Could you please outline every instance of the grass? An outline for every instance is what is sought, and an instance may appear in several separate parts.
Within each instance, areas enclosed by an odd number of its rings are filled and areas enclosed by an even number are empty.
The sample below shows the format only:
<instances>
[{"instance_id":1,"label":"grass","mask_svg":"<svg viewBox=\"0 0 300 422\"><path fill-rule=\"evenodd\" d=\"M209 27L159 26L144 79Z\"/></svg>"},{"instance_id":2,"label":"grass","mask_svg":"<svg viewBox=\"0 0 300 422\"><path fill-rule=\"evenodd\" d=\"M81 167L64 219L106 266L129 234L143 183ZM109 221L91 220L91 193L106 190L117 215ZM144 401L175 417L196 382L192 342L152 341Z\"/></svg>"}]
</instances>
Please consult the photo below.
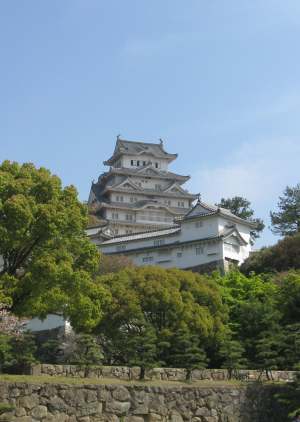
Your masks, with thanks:
<instances>
[{"instance_id":1,"label":"grass","mask_svg":"<svg viewBox=\"0 0 300 422\"><path fill-rule=\"evenodd\" d=\"M204 387L202 388L211 387L231 387L244 385L244 383L235 380L227 381L208 381L208 380L188 382L180 381L164 381L160 380L144 381L136 381L138 380L131 381L109 378L82 378L55 376L46 376L16 375L0 374L0 382L16 382L21 383L42 384L46 383L55 384L84 385L126 385L131 386L135 385L144 386L167 386Z\"/></svg>"}]
</instances>

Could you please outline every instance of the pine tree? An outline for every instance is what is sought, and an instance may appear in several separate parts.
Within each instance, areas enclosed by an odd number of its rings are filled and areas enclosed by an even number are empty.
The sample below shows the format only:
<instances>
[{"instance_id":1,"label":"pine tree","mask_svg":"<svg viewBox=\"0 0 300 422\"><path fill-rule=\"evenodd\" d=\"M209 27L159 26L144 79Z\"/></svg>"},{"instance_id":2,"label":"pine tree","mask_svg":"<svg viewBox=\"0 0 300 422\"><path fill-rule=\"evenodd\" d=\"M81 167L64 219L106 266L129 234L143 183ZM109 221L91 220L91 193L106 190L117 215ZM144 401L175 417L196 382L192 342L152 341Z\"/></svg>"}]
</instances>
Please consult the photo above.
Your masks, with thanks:
<instances>
[{"instance_id":1,"label":"pine tree","mask_svg":"<svg viewBox=\"0 0 300 422\"><path fill-rule=\"evenodd\" d=\"M186 368L187 372L186 379L191 380L192 370L197 369L202 369L207 367L208 360L205 352L199 344L199 338L195 335L191 334L187 328L182 328L177 331L172 339L171 351L169 359L172 367Z\"/></svg>"},{"instance_id":2,"label":"pine tree","mask_svg":"<svg viewBox=\"0 0 300 422\"><path fill-rule=\"evenodd\" d=\"M278 207L279 211L277 212L270 212L272 230L274 234L277 234L282 236L293 235L300 232L300 182L295 187L291 187L287 186L284 192L283 196L279 197Z\"/></svg>"},{"instance_id":3,"label":"pine tree","mask_svg":"<svg viewBox=\"0 0 300 422\"><path fill-rule=\"evenodd\" d=\"M241 343L237 340L232 339L230 335L229 337L224 340L220 348L219 353L223 360L222 368L228 369L229 380L234 376L236 377L238 369L246 368L247 364L247 361L244 356L245 350Z\"/></svg>"},{"instance_id":4,"label":"pine tree","mask_svg":"<svg viewBox=\"0 0 300 422\"><path fill-rule=\"evenodd\" d=\"M161 365L157 358L157 337L153 328L150 324L144 323L146 324L135 326L128 334L126 346L127 352L127 361L130 366L138 366L141 368L140 379L144 380L146 369L152 368Z\"/></svg>"}]
</instances>

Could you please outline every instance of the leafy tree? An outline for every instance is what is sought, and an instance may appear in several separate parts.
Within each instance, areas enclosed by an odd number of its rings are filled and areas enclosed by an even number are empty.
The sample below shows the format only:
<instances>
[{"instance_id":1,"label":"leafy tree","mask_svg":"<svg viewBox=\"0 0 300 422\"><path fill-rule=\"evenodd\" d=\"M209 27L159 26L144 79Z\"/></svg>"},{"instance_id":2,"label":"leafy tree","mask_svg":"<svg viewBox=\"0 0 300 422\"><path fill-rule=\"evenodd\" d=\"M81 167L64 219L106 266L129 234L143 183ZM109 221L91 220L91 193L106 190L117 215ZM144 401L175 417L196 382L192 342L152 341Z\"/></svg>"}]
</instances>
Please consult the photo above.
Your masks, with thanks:
<instances>
[{"instance_id":1,"label":"leafy tree","mask_svg":"<svg viewBox=\"0 0 300 422\"><path fill-rule=\"evenodd\" d=\"M58 363L58 359L61 353L61 341L57 339L53 338L52 338L37 345L37 355L38 359L41 363L54 364Z\"/></svg>"},{"instance_id":2,"label":"leafy tree","mask_svg":"<svg viewBox=\"0 0 300 422\"><path fill-rule=\"evenodd\" d=\"M288 236L293 235L300 232L300 182L295 187L291 187L287 186L282 196L279 197L278 208L278 212L270 212L271 221L272 229L273 233L283 236Z\"/></svg>"},{"instance_id":3,"label":"leafy tree","mask_svg":"<svg viewBox=\"0 0 300 422\"><path fill-rule=\"evenodd\" d=\"M108 351L110 363L121 364L126 363L126 349L128 345L128 336L134 333L139 336L140 327L149 327L146 332L153 330L155 335L156 353L155 360L166 364L170 364L170 351L173 338L182 326L186 326L191 336L195 335L204 347L223 330L226 309L222 303L219 289L215 282L208 277L189 272L177 270L167 270L157 267L140 267L133 269L126 269L118 273L112 273L102 277L102 283L110 292L112 299L111 303L104 310L104 316L100 323L95 331L101 336L104 351Z\"/></svg>"},{"instance_id":4,"label":"leafy tree","mask_svg":"<svg viewBox=\"0 0 300 422\"><path fill-rule=\"evenodd\" d=\"M233 339L232 335L228 334L221 345L219 352L220 355L223 359L222 368L228 369L229 379L230 379L234 376L237 371L238 370L246 367L247 361L244 356L245 350L243 346L240 341Z\"/></svg>"},{"instance_id":5,"label":"leafy tree","mask_svg":"<svg viewBox=\"0 0 300 422\"><path fill-rule=\"evenodd\" d=\"M249 274L254 271L256 274L263 273L278 272L287 271L291 269L300 269L300 233L298 233L293 236L289 236L281 240L273 246L263 248L257 252L253 252L243 263L239 269L245 274Z\"/></svg>"},{"instance_id":6,"label":"leafy tree","mask_svg":"<svg viewBox=\"0 0 300 422\"><path fill-rule=\"evenodd\" d=\"M186 379L189 380L191 379L192 370L197 369L202 369L207 367L208 361L206 354L204 350L199 343L199 337L194 334L191 334L189 330L185 327L178 330L172 338L171 351L169 358L169 366L184 368L187 370L187 374Z\"/></svg>"},{"instance_id":7,"label":"leafy tree","mask_svg":"<svg viewBox=\"0 0 300 422\"><path fill-rule=\"evenodd\" d=\"M101 350L101 346L98 343L95 337L89 334L81 334L76 336L75 341L75 346L74 350L72 354L69 358L69 363L74 364L87 366L92 365L100 365L103 359L103 355Z\"/></svg>"},{"instance_id":8,"label":"leafy tree","mask_svg":"<svg viewBox=\"0 0 300 422\"><path fill-rule=\"evenodd\" d=\"M268 330L268 331L261 333L261 338L257 341L256 346L256 352L257 367L261 369L261 371L265 371L266 375L268 379L272 378L272 370L276 370L281 368L284 362L284 358L282 353L283 335L279 329L276 333L272 330Z\"/></svg>"},{"instance_id":9,"label":"leafy tree","mask_svg":"<svg viewBox=\"0 0 300 422\"><path fill-rule=\"evenodd\" d=\"M38 168L29 163L21 165L5 160L0 167L0 255L3 259L3 264L0 270L0 302L9 305L14 314L20 315L44 317L49 313L61 313L72 322L73 328L89 330L101 319L102 303L106 296L100 284L94 282L93 277L98 268L99 256L95 246L86 238L84 230L87 223L87 212L85 206L78 201L76 189L72 186L62 187L60 179L43 168Z\"/></svg>"},{"instance_id":10,"label":"leafy tree","mask_svg":"<svg viewBox=\"0 0 300 422\"><path fill-rule=\"evenodd\" d=\"M13 361L10 367L10 371L17 373L22 373L32 364L37 363L36 354L37 348L36 343L34 337L30 332L27 332L22 335L17 337L11 337L11 343L12 349Z\"/></svg>"},{"instance_id":11,"label":"leafy tree","mask_svg":"<svg viewBox=\"0 0 300 422\"><path fill-rule=\"evenodd\" d=\"M161 362L158 361L157 356L157 339L155 331L151 325L146 324L144 325L136 325L127 333L127 361L130 366L139 366L141 369L140 378L142 381L145 377L145 373L146 369L152 368L156 366L161 366Z\"/></svg>"},{"instance_id":12,"label":"leafy tree","mask_svg":"<svg viewBox=\"0 0 300 422\"><path fill-rule=\"evenodd\" d=\"M101 253L98 273L101 275L118 272L126 268L133 268L134 266L132 261L127 256L123 255L111 256L103 254L102 255Z\"/></svg>"},{"instance_id":13,"label":"leafy tree","mask_svg":"<svg viewBox=\"0 0 300 422\"><path fill-rule=\"evenodd\" d=\"M251 207L251 203L245 198L238 196L226 199L224 198L221 199L220 203L216 204L218 206L229 210L235 215L243 219L256 223L256 228L250 231L251 243L253 244L257 238L259 238L260 234L265 226L263 220L259 218L253 218L254 211Z\"/></svg>"},{"instance_id":14,"label":"leafy tree","mask_svg":"<svg viewBox=\"0 0 300 422\"><path fill-rule=\"evenodd\" d=\"M13 362L12 347L11 342L11 338L10 336L6 334L0 333L0 373L4 371L5 371L5 369L11 366Z\"/></svg>"}]
</instances>

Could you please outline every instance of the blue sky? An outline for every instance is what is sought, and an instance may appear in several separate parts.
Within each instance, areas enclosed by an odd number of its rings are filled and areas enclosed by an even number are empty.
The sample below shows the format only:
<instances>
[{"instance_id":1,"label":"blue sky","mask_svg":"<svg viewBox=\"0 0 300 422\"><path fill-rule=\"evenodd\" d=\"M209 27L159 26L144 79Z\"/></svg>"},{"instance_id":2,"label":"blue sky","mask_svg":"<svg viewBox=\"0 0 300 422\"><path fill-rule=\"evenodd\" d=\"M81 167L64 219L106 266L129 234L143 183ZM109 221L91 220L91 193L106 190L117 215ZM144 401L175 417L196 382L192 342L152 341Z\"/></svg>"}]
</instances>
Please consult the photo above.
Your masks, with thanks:
<instances>
[{"instance_id":1,"label":"blue sky","mask_svg":"<svg viewBox=\"0 0 300 422\"><path fill-rule=\"evenodd\" d=\"M300 0L125 0L50 0L2 0L0 4L0 160L32 161L38 166L45 166L61 177L64 183L77 185L81 199L87 199L91 181L104 169L102 162L112 153L117 133L126 139L157 140L163 137L167 151L179 153L179 157L172 167L173 171L192 176L187 188L195 192L201 192L204 200L214 202L225 196L241 195L250 199L257 215L264 218L267 226L269 210L275 208L278 197L286 186L300 182L300 144ZM256 246L276 242L268 229Z\"/></svg>"}]
</instances>

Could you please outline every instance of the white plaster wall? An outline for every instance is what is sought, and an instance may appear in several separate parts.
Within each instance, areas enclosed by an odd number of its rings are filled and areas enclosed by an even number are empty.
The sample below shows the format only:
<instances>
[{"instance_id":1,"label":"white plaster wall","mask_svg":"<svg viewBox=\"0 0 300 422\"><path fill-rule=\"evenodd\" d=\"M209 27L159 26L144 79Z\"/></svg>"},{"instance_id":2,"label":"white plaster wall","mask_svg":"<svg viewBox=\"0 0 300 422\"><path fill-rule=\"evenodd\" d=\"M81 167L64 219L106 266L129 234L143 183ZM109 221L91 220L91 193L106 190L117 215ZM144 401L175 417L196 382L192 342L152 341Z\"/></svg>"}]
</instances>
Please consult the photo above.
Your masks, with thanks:
<instances>
[{"instance_id":1,"label":"white plaster wall","mask_svg":"<svg viewBox=\"0 0 300 422\"><path fill-rule=\"evenodd\" d=\"M174 245L167 249L159 249L141 253L138 253L126 254L137 266L154 265L158 265L167 268L186 268L195 267L199 265L207 264L214 261L222 259L222 245L220 241L215 243L203 244L204 243L186 245L182 246ZM201 255L197 254L195 249L201 247Z\"/></svg>"},{"instance_id":2,"label":"white plaster wall","mask_svg":"<svg viewBox=\"0 0 300 422\"><path fill-rule=\"evenodd\" d=\"M129 168L137 168L132 166L131 165L131 160L140 161L140 167L142 166L143 161L146 161L147 165L150 161L155 169L155 163L158 163L159 165L158 169L161 170L166 171L168 168L168 161L163 159L158 159L152 156L152 155L143 154L139 156L134 155L130 156L123 156L121 159L121 163L122 167Z\"/></svg>"},{"instance_id":3,"label":"white plaster wall","mask_svg":"<svg viewBox=\"0 0 300 422\"><path fill-rule=\"evenodd\" d=\"M182 231L181 239L182 241L191 240L209 237L216 236L219 234L218 223L218 219L215 215L210 217L203 217L200 219L195 219L191 220L183 221L181 227L181 233ZM202 226L199 227L198 223L202 222Z\"/></svg>"}]
</instances>

